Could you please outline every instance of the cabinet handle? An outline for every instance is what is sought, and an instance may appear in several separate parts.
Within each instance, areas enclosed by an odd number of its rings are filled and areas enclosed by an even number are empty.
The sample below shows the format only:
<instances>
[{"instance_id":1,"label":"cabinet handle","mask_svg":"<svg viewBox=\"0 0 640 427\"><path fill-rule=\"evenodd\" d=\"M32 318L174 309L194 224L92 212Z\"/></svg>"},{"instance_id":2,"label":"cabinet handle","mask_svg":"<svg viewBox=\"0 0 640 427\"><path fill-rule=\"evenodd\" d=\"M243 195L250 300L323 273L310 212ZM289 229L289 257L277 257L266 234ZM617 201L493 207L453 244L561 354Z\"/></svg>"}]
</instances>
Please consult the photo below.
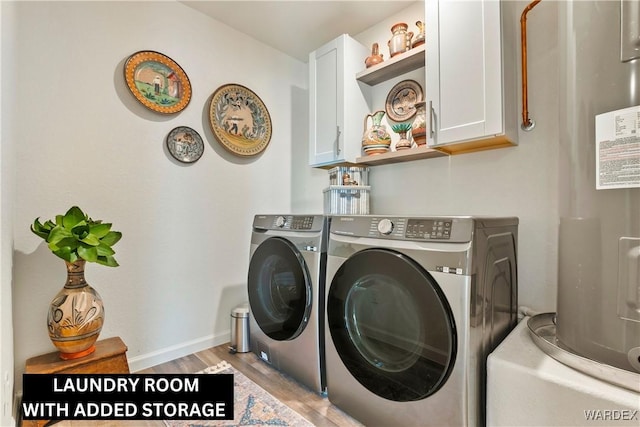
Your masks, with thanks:
<instances>
[{"instance_id":1,"label":"cabinet handle","mask_svg":"<svg viewBox=\"0 0 640 427\"><path fill-rule=\"evenodd\" d=\"M339 156L340 152L341 151L339 146L340 130L339 126L337 126L336 129L336 134L335 151L336 157Z\"/></svg>"},{"instance_id":2,"label":"cabinet handle","mask_svg":"<svg viewBox=\"0 0 640 427\"><path fill-rule=\"evenodd\" d=\"M430 130L430 134L431 138L433 138L435 133L434 131L433 122L434 124L433 115L434 111L433 110L432 101L429 101L429 107L430 113L429 111L430 117L430 122L429 126Z\"/></svg>"}]
</instances>

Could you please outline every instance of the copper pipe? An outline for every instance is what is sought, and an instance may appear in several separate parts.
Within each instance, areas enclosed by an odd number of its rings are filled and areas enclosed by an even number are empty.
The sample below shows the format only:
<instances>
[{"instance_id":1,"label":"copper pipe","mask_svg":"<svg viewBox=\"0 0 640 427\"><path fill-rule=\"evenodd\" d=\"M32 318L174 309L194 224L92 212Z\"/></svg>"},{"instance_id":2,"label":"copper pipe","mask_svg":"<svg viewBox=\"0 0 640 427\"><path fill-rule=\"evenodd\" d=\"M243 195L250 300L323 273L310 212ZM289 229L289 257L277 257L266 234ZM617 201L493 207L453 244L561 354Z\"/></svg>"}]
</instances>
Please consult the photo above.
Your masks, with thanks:
<instances>
[{"instance_id":1,"label":"copper pipe","mask_svg":"<svg viewBox=\"0 0 640 427\"><path fill-rule=\"evenodd\" d=\"M520 21L521 29L521 47L522 69L522 100L523 104L522 111L522 122L521 126L523 130L531 130L536 124L529 118L528 107L527 71L527 42L526 19L527 13L537 5L542 0L534 0L526 7L522 13Z\"/></svg>"}]
</instances>

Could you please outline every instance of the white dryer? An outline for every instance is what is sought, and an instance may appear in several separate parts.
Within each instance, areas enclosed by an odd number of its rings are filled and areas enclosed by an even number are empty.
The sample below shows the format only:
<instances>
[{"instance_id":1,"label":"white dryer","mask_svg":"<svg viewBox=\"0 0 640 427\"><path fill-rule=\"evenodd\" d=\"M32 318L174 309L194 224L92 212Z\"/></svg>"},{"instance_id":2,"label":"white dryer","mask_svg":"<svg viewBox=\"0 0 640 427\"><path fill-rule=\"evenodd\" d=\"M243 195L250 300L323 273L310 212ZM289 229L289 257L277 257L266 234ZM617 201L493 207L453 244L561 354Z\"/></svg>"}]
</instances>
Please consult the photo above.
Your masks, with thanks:
<instances>
[{"instance_id":1,"label":"white dryer","mask_svg":"<svg viewBox=\"0 0 640 427\"><path fill-rule=\"evenodd\" d=\"M255 215L253 224L248 275L248 292L250 312L250 347L260 358L318 393L325 393L324 349L324 299L326 271L326 247L329 218L322 215Z\"/></svg>"},{"instance_id":2,"label":"white dryer","mask_svg":"<svg viewBox=\"0 0 640 427\"><path fill-rule=\"evenodd\" d=\"M484 424L484 397L487 355L517 323L517 274L516 267L518 218L334 216L331 222L327 254L326 341L327 394L330 401L367 426L472 426Z\"/></svg>"}]
</instances>

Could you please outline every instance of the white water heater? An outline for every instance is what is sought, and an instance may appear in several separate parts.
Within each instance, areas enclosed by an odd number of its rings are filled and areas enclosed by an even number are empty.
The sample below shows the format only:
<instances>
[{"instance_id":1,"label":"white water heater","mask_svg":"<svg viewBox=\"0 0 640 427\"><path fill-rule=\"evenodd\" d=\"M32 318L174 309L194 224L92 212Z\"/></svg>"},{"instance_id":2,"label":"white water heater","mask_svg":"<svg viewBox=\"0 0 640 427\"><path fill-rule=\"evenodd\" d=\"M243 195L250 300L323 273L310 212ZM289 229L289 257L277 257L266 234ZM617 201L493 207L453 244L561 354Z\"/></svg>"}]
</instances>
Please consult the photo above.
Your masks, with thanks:
<instances>
[{"instance_id":1,"label":"white water heater","mask_svg":"<svg viewBox=\"0 0 640 427\"><path fill-rule=\"evenodd\" d=\"M559 3L560 71L560 201L558 291L556 333L559 344L576 354L611 366L636 373L640 372L640 0L624 1L568 1Z\"/></svg>"}]
</instances>

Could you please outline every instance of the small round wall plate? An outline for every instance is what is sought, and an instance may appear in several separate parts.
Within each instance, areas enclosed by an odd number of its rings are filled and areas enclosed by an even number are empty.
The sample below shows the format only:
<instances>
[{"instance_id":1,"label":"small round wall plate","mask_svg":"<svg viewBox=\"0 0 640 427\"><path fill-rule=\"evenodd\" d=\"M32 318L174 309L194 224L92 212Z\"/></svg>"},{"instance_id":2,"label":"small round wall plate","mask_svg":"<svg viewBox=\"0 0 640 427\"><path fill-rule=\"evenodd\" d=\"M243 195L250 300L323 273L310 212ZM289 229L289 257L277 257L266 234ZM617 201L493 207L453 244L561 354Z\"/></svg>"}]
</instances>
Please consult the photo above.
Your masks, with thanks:
<instances>
[{"instance_id":1,"label":"small round wall plate","mask_svg":"<svg viewBox=\"0 0 640 427\"><path fill-rule=\"evenodd\" d=\"M166 141L167 146L170 153L175 159L185 163L191 163L197 161L202 155L204 150L204 146L202 138L196 131L189 127L181 126L173 129L168 135Z\"/></svg>"},{"instance_id":2,"label":"small round wall plate","mask_svg":"<svg viewBox=\"0 0 640 427\"><path fill-rule=\"evenodd\" d=\"M385 105L385 110L389 118L394 121L399 122L407 121L415 115L416 111L415 104L423 100L423 91L419 83L413 80L405 80L398 83L392 88L387 97Z\"/></svg>"},{"instance_id":3,"label":"small round wall plate","mask_svg":"<svg viewBox=\"0 0 640 427\"><path fill-rule=\"evenodd\" d=\"M170 58L158 52L152 51L139 51L130 56L127 60L124 67L125 80L129 89L136 99L146 107L154 111L165 114L172 114L183 110L190 102L192 91L188 77L182 68Z\"/></svg>"},{"instance_id":4,"label":"small round wall plate","mask_svg":"<svg viewBox=\"0 0 640 427\"><path fill-rule=\"evenodd\" d=\"M272 133L272 124L269 112L259 96L249 89L239 84L227 84L220 87L213 93L209 107L209 121L211 128L219 143L227 150L236 155L245 157L258 155L266 148L270 141Z\"/></svg>"}]
</instances>

